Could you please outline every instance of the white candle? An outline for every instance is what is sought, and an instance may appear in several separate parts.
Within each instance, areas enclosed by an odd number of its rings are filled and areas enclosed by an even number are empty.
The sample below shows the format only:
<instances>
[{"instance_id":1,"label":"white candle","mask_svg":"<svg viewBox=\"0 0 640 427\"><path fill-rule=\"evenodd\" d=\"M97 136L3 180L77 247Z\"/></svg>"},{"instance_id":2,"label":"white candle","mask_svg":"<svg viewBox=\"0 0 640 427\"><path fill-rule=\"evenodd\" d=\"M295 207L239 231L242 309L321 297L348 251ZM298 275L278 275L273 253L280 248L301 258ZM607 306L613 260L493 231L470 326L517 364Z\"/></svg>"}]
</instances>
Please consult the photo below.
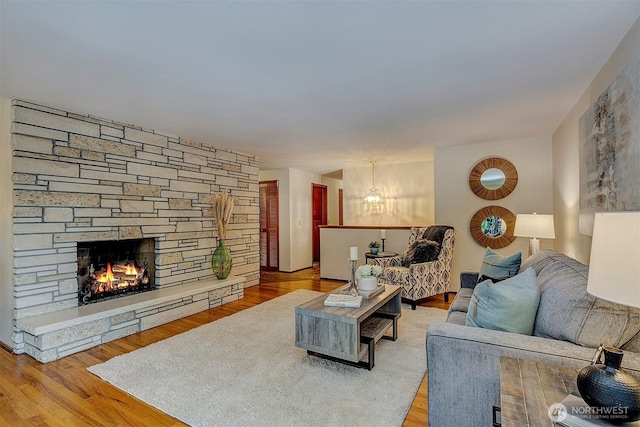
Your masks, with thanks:
<instances>
[{"instance_id":1,"label":"white candle","mask_svg":"<svg viewBox=\"0 0 640 427\"><path fill-rule=\"evenodd\" d=\"M386 237L386 231L387 230L383 229L381 231L381 239L385 239Z\"/></svg>"},{"instance_id":2,"label":"white candle","mask_svg":"<svg viewBox=\"0 0 640 427\"><path fill-rule=\"evenodd\" d=\"M350 260L358 260L358 248L356 247L350 247Z\"/></svg>"}]
</instances>

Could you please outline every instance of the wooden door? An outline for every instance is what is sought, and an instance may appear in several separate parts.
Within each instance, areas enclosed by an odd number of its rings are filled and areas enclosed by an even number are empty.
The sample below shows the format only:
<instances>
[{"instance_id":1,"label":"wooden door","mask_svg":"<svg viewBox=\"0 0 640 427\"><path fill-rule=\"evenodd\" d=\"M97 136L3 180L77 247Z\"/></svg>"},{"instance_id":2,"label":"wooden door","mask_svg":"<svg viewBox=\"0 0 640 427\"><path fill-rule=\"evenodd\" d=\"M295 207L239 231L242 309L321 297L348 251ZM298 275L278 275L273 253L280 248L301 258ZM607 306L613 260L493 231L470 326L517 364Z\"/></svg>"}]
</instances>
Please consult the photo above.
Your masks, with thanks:
<instances>
[{"instance_id":1,"label":"wooden door","mask_svg":"<svg viewBox=\"0 0 640 427\"><path fill-rule=\"evenodd\" d=\"M343 200L343 189L339 189L338 201L339 211L339 225L342 226L344 225L344 219Z\"/></svg>"},{"instance_id":2,"label":"wooden door","mask_svg":"<svg viewBox=\"0 0 640 427\"><path fill-rule=\"evenodd\" d=\"M278 238L279 234L278 222L278 185L277 181L261 181L259 184L259 208L260 230L260 264L261 270L270 271L279 271L279 242Z\"/></svg>"},{"instance_id":3,"label":"wooden door","mask_svg":"<svg viewBox=\"0 0 640 427\"><path fill-rule=\"evenodd\" d=\"M312 220L313 234L312 238L313 250L313 262L320 262L320 225L327 225L328 221L327 194L327 185L312 184Z\"/></svg>"}]
</instances>

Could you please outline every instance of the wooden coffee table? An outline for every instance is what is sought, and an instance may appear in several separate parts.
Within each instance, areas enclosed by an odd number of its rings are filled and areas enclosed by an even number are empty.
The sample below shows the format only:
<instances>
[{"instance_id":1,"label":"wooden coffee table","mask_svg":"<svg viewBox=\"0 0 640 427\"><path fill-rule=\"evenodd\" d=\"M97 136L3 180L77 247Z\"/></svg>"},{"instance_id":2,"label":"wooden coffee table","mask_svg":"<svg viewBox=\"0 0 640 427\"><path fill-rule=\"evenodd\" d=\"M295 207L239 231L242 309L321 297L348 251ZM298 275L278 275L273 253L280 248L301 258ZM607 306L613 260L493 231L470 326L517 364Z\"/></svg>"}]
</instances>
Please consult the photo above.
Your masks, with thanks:
<instances>
[{"instance_id":1,"label":"wooden coffee table","mask_svg":"<svg viewBox=\"0 0 640 427\"><path fill-rule=\"evenodd\" d=\"M401 302L400 295L401 287L387 284L383 292L369 299L364 299L360 308L334 307L326 307L323 302L328 294L324 294L305 303L295 307L295 345L306 350L310 354L369 369L373 368L375 361L375 343L382 338L389 339L395 341L397 337L397 320L401 314ZM331 293L339 293L349 286L345 285ZM393 331L390 336L384 335L390 327Z\"/></svg>"}]
</instances>

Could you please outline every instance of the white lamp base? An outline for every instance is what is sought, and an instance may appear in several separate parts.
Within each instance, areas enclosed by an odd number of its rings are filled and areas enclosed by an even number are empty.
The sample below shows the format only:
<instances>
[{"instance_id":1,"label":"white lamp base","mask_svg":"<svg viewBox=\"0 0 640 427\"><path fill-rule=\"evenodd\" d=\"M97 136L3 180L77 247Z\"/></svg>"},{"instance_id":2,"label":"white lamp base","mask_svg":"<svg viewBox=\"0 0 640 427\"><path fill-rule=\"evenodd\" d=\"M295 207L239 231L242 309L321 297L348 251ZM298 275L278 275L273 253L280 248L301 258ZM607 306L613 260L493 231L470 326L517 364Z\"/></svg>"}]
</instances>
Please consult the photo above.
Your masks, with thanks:
<instances>
[{"instance_id":1,"label":"white lamp base","mask_svg":"<svg viewBox=\"0 0 640 427\"><path fill-rule=\"evenodd\" d=\"M529 242L529 250L528 255L530 256L540 251L540 243L539 239L535 238L531 238Z\"/></svg>"}]
</instances>

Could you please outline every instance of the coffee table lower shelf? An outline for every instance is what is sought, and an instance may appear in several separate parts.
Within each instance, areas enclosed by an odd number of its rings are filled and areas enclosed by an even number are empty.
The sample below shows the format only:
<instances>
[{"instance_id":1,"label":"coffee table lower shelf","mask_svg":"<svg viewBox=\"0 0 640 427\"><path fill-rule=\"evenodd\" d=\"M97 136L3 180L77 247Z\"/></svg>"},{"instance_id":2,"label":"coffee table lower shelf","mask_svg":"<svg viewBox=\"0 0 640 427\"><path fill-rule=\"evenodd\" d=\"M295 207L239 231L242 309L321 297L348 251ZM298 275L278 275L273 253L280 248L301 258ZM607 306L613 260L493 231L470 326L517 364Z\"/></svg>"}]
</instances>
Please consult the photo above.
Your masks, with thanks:
<instances>
[{"instance_id":1,"label":"coffee table lower shelf","mask_svg":"<svg viewBox=\"0 0 640 427\"><path fill-rule=\"evenodd\" d=\"M352 362L309 350L306 350L308 354L343 363L371 370L375 365L375 344L381 339L386 339L394 341L397 339L397 320L399 315L390 315L387 317L379 317L375 315L366 320L361 326L360 347L360 353L367 352L367 357L357 362ZM390 328L392 328L392 335L388 336L384 333Z\"/></svg>"},{"instance_id":2,"label":"coffee table lower shelf","mask_svg":"<svg viewBox=\"0 0 640 427\"><path fill-rule=\"evenodd\" d=\"M296 318L296 346L306 349L308 354L371 370L375 364L375 344L381 339L387 339L395 341L397 337L397 321L401 314L400 288L392 285L386 285L385 291L368 300L364 300L361 307L349 309L334 307L324 307L325 294L295 308ZM391 327L391 335L385 334Z\"/></svg>"}]
</instances>

